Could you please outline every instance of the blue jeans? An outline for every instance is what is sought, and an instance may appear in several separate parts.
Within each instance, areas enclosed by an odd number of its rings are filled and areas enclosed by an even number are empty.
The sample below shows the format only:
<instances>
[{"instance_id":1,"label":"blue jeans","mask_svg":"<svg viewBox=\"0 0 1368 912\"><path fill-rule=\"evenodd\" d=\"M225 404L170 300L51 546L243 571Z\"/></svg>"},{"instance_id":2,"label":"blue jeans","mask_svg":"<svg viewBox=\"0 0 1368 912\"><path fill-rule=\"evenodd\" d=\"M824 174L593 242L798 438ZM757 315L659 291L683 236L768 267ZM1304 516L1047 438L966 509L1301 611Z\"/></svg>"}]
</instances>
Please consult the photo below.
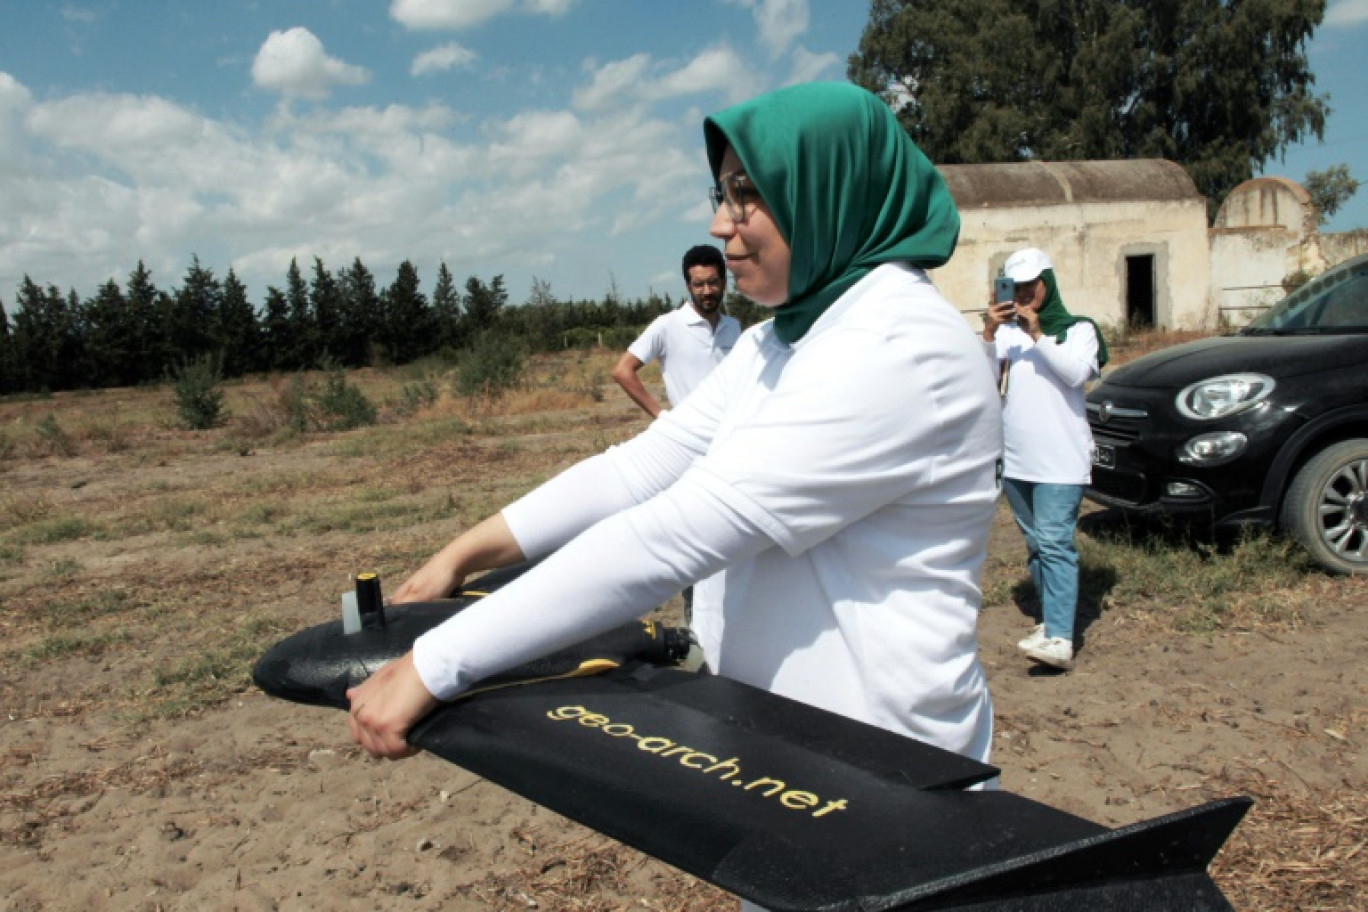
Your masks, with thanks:
<instances>
[{"instance_id":1,"label":"blue jeans","mask_svg":"<svg viewBox=\"0 0 1368 912\"><path fill-rule=\"evenodd\" d=\"M1072 641L1078 596L1078 559L1074 535L1083 489L1082 485L1039 483L1005 478L1004 489L1014 517L1026 540L1028 551L1028 569L1041 602L1046 635Z\"/></svg>"}]
</instances>

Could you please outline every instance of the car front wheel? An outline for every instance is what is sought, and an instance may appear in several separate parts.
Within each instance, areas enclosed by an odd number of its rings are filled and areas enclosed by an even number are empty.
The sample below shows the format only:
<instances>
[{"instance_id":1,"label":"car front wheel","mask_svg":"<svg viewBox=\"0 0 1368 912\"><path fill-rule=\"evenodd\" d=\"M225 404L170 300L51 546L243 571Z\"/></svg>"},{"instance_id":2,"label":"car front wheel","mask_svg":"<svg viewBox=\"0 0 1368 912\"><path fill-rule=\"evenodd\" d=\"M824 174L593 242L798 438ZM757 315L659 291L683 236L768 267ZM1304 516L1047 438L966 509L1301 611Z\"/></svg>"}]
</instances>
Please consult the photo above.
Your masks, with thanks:
<instances>
[{"instance_id":1,"label":"car front wheel","mask_svg":"<svg viewBox=\"0 0 1368 912\"><path fill-rule=\"evenodd\" d=\"M1368 573L1368 439L1352 439L1332 445L1316 455L1301 468L1289 488L1282 508L1281 525L1304 545L1317 563L1331 572L1345 574Z\"/></svg>"}]
</instances>

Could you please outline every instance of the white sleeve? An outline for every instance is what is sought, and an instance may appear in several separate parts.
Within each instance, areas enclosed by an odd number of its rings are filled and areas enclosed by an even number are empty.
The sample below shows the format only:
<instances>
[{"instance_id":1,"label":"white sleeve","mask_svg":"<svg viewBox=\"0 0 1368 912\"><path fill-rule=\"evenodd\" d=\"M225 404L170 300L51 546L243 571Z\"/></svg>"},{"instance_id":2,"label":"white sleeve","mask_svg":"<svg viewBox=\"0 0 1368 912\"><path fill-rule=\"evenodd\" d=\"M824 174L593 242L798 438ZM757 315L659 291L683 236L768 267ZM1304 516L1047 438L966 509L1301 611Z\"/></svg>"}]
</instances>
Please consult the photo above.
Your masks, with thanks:
<instances>
[{"instance_id":1,"label":"white sleeve","mask_svg":"<svg viewBox=\"0 0 1368 912\"><path fill-rule=\"evenodd\" d=\"M449 700L480 680L571 645L643 615L685 586L774 545L759 527L696 481L691 472L661 495L592 526L527 573L419 638L414 645L415 667L426 688L438 699Z\"/></svg>"},{"instance_id":2,"label":"white sleeve","mask_svg":"<svg viewBox=\"0 0 1368 912\"><path fill-rule=\"evenodd\" d=\"M644 365L659 357L662 353L664 331L663 320L670 315L666 314L656 318L626 350Z\"/></svg>"},{"instance_id":3,"label":"white sleeve","mask_svg":"<svg viewBox=\"0 0 1368 912\"><path fill-rule=\"evenodd\" d=\"M613 514L646 500L669 487L682 475L698 454L661 431L659 425L672 419L661 418L636 437L605 452L576 464L506 507L502 514L524 555L532 560L552 552L595 523Z\"/></svg>"},{"instance_id":4,"label":"white sleeve","mask_svg":"<svg viewBox=\"0 0 1368 912\"><path fill-rule=\"evenodd\" d=\"M999 353L998 345L995 337L994 341L985 341L980 338L982 347L989 362L992 373L995 380L1000 379L1002 366L1002 361L1004 356Z\"/></svg>"},{"instance_id":5,"label":"white sleeve","mask_svg":"<svg viewBox=\"0 0 1368 912\"><path fill-rule=\"evenodd\" d=\"M1097 359L1098 348L1097 332L1090 323L1080 322L1071 326L1062 344L1057 342L1054 337L1043 335L1036 344L1036 348L1045 364L1056 377L1068 387L1077 388L1099 375Z\"/></svg>"}]
</instances>

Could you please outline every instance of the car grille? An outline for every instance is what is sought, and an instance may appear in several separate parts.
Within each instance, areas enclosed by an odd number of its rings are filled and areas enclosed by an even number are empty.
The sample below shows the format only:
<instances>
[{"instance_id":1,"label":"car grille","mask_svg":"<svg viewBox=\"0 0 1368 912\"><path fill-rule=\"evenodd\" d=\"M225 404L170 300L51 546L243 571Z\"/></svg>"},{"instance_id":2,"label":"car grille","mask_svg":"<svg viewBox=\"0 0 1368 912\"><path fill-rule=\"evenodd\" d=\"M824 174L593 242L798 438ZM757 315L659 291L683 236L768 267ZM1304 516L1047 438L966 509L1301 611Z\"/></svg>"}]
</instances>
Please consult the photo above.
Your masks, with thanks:
<instances>
[{"instance_id":1,"label":"car grille","mask_svg":"<svg viewBox=\"0 0 1368 912\"><path fill-rule=\"evenodd\" d=\"M1088 420L1095 438L1105 437L1121 442L1130 442L1139 438L1149 423L1148 411L1143 408L1132 408L1116 406L1108 402L1100 402L1088 401L1086 405Z\"/></svg>"}]
</instances>

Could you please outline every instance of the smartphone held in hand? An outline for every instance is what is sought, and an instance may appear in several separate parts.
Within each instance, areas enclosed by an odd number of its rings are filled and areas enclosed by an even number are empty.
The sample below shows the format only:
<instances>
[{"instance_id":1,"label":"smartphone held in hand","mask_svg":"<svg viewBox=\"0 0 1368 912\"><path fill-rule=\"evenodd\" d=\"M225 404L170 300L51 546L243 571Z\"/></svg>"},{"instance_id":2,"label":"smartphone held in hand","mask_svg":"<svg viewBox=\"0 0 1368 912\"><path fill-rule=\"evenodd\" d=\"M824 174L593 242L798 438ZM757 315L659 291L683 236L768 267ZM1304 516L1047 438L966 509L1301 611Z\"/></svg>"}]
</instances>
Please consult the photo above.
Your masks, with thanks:
<instances>
[{"instance_id":1,"label":"smartphone held in hand","mask_svg":"<svg viewBox=\"0 0 1368 912\"><path fill-rule=\"evenodd\" d=\"M995 279L994 290L994 303L1002 303L1014 301L1015 283L1010 277L1003 276Z\"/></svg>"}]
</instances>

